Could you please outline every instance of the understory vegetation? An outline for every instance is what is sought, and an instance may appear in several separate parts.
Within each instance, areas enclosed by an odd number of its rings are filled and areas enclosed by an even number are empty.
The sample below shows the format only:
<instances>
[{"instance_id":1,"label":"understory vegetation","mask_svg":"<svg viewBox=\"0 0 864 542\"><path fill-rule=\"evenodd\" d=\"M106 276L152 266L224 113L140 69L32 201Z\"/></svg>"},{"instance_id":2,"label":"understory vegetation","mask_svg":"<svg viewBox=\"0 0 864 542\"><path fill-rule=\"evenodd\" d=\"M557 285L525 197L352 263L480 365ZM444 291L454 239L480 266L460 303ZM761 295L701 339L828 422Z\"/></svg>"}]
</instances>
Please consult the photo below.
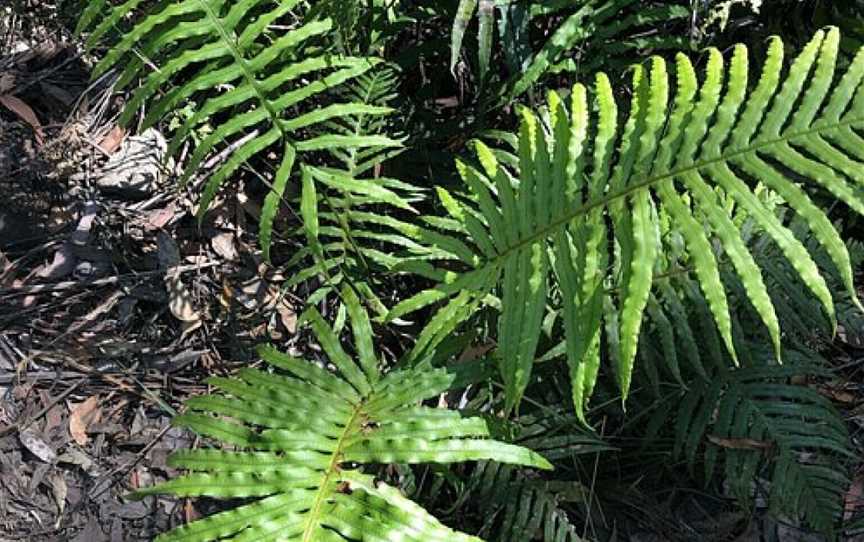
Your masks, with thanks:
<instances>
[{"instance_id":1,"label":"understory vegetation","mask_svg":"<svg viewBox=\"0 0 864 542\"><path fill-rule=\"evenodd\" d=\"M199 450L177 452L170 464L188 473L136 493L227 498L223 511L165 533L160 540L434 541L468 540L557 541L634 539L647 531L667 540L721 539L780 524L838 539L864 527L848 498L857 467L853 435L826 389L845 374L832 362L830 343L839 331L861 328L864 317L855 282L864 256L859 215L864 215L864 3L811 1L477 0L418 2L407 0L87 0L77 27L96 63L93 77L110 77L126 101L119 121L135 132L158 126L169 138L166 155L179 162L178 190L189 191L202 221L215 201L242 180L260 195L257 234L262 259L288 277L282 290L300 292L307 308L300 320L310 348L284 353L277 342L259 347L262 364L210 381L215 393L190 399L176 423L206 438ZM701 532L683 532L675 516L698 515Z\"/></svg>"}]
</instances>

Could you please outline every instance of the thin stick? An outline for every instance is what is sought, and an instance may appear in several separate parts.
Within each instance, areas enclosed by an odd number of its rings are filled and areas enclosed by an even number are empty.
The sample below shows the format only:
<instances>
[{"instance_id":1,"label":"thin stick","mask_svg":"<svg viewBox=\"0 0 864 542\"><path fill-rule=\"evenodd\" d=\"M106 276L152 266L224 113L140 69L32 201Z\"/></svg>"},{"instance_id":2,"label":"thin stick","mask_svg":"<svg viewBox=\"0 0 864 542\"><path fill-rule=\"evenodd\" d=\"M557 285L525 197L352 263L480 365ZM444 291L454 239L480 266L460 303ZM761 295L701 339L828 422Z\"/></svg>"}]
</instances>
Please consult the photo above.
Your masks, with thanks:
<instances>
[{"instance_id":1,"label":"thin stick","mask_svg":"<svg viewBox=\"0 0 864 542\"><path fill-rule=\"evenodd\" d=\"M136 273L130 273L108 277L87 282L81 281L68 281L51 284L41 284L0 289L0 297L11 295L26 295L50 291L60 291L80 287L99 287L118 283L122 280L161 275L165 273L164 268L159 270ZM212 261L199 264L191 264L173 267L174 271L181 273L219 266L220 262Z\"/></svg>"}]
</instances>

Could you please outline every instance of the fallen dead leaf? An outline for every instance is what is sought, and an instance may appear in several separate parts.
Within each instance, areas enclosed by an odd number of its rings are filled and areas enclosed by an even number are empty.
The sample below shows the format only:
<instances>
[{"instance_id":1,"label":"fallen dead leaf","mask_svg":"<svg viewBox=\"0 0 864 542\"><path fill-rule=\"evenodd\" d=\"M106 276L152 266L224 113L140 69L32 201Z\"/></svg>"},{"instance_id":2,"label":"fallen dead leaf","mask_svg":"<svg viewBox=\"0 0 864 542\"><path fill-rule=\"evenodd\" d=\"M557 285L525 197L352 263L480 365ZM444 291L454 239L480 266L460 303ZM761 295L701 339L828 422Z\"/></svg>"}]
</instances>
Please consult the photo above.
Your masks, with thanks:
<instances>
[{"instance_id":1,"label":"fallen dead leaf","mask_svg":"<svg viewBox=\"0 0 864 542\"><path fill-rule=\"evenodd\" d=\"M864 503L864 472L859 472L854 478L849 488L844 497L844 511L843 520L847 521L856 515L856 512L863 507Z\"/></svg>"},{"instance_id":2,"label":"fallen dead leaf","mask_svg":"<svg viewBox=\"0 0 864 542\"><path fill-rule=\"evenodd\" d=\"M113 154L120 146L124 138L126 133L124 129L118 125L115 125L97 145L108 155Z\"/></svg>"},{"instance_id":3,"label":"fallen dead leaf","mask_svg":"<svg viewBox=\"0 0 864 542\"><path fill-rule=\"evenodd\" d=\"M838 403L846 405L853 405L859 402L859 399L857 395L851 392L842 389L834 388L827 386L820 386L816 389L821 395Z\"/></svg>"},{"instance_id":4,"label":"fallen dead leaf","mask_svg":"<svg viewBox=\"0 0 864 542\"><path fill-rule=\"evenodd\" d=\"M72 465L76 465L82 468L86 472L90 472L94 465L94 461L85 453L74 447L67 447L66 451L57 457L58 462Z\"/></svg>"},{"instance_id":5,"label":"fallen dead leaf","mask_svg":"<svg viewBox=\"0 0 864 542\"><path fill-rule=\"evenodd\" d=\"M176 207L174 203L170 203L169 205L163 208L150 211L147 213L144 228L149 231L158 230L166 226L174 217L177 211Z\"/></svg>"},{"instance_id":6,"label":"fallen dead leaf","mask_svg":"<svg viewBox=\"0 0 864 542\"><path fill-rule=\"evenodd\" d=\"M237 261L239 254L234 239L235 235L231 232L220 232L211 239L211 246L218 255L228 261Z\"/></svg>"},{"instance_id":7,"label":"fallen dead leaf","mask_svg":"<svg viewBox=\"0 0 864 542\"><path fill-rule=\"evenodd\" d=\"M253 310L259 307L264 300L267 292L267 283L259 277L252 277L242 283L239 287L235 288L234 295L234 299L249 310Z\"/></svg>"},{"instance_id":8,"label":"fallen dead leaf","mask_svg":"<svg viewBox=\"0 0 864 542\"><path fill-rule=\"evenodd\" d=\"M36 138L37 143L40 147L44 142L44 134L41 123L32 108L19 98L8 94L0 95L0 103L9 110L18 116L22 120L28 124L33 128Z\"/></svg>"},{"instance_id":9,"label":"fallen dead leaf","mask_svg":"<svg viewBox=\"0 0 864 542\"><path fill-rule=\"evenodd\" d=\"M189 523L201 518L201 514L196 510L191 500L187 499L184 503L184 510L185 522Z\"/></svg>"},{"instance_id":10,"label":"fallen dead leaf","mask_svg":"<svg viewBox=\"0 0 864 542\"><path fill-rule=\"evenodd\" d=\"M165 278L166 286L168 290L169 298L169 308L173 315L179 320L185 322L196 322L200 320L200 317L193 307L190 294L180 279L179 273L175 270L169 270Z\"/></svg>"},{"instance_id":11,"label":"fallen dead leaf","mask_svg":"<svg viewBox=\"0 0 864 542\"><path fill-rule=\"evenodd\" d=\"M55 503L58 509L58 513L55 528L59 528L65 508L66 500L68 493L68 487L62 473L58 472L54 472L49 479Z\"/></svg>"},{"instance_id":12,"label":"fallen dead leaf","mask_svg":"<svg viewBox=\"0 0 864 542\"><path fill-rule=\"evenodd\" d=\"M864 348L864 336L859 329L854 328L849 329L842 324L837 326L837 338L846 345L859 349Z\"/></svg>"},{"instance_id":13,"label":"fallen dead leaf","mask_svg":"<svg viewBox=\"0 0 864 542\"><path fill-rule=\"evenodd\" d=\"M5 94L14 88L16 78L12 73L4 72L0 74L0 94Z\"/></svg>"},{"instance_id":14,"label":"fallen dead leaf","mask_svg":"<svg viewBox=\"0 0 864 542\"><path fill-rule=\"evenodd\" d=\"M91 396L88 399L72 408L70 414L69 427L69 431L75 442L82 446L86 445L89 439L87 434L87 430L90 425L98 422L101 418L101 410L99 407L99 400L97 396Z\"/></svg>"},{"instance_id":15,"label":"fallen dead leaf","mask_svg":"<svg viewBox=\"0 0 864 542\"><path fill-rule=\"evenodd\" d=\"M769 449L774 445L770 442L746 438L723 438L712 435L708 435L708 439L711 443L724 448L740 450L765 450Z\"/></svg>"},{"instance_id":16,"label":"fallen dead leaf","mask_svg":"<svg viewBox=\"0 0 864 542\"><path fill-rule=\"evenodd\" d=\"M46 463L53 464L56 462L57 458L56 452L34 431L30 429L19 430L19 439L26 449L38 458Z\"/></svg>"},{"instance_id":17,"label":"fallen dead leaf","mask_svg":"<svg viewBox=\"0 0 864 542\"><path fill-rule=\"evenodd\" d=\"M288 332L292 334L295 334L297 330L297 325L298 319L296 311L283 301L278 305L278 311L282 322Z\"/></svg>"},{"instance_id":18,"label":"fallen dead leaf","mask_svg":"<svg viewBox=\"0 0 864 542\"><path fill-rule=\"evenodd\" d=\"M491 342L487 343L475 345L467 347L458 358L457 363L473 361L478 359L484 356L494 348L495 344Z\"/></svg>"},{"instance_id":19,"label":"fallen dead leaf","mask_svg":"<svg viewBox=\"0 0 864 542\"><path fill-rule=\"evenodd\" d=\"M54 253L52 262L42 266L38 269L36 274L41 278L56 280L67 276L74 271L77 261L71 246L67 243L65 243Z\"/></svg>"}]
</instances>

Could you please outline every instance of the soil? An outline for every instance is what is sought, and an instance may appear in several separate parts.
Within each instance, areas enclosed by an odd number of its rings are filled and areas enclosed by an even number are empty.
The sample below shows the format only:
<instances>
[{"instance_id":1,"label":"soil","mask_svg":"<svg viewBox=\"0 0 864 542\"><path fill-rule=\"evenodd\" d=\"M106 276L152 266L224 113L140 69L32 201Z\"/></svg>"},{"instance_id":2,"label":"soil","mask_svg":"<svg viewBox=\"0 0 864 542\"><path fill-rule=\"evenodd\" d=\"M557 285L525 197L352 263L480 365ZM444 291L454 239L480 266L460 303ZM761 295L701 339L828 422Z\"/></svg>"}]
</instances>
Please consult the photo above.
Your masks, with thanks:
<instances>
[{"instance_id":1,"label":"soil","mask_svg":"<svg viewBox=\"0 0 864 542\"><path fill-rule=\"evenodd\" d=\"M198 444L194 436L169 424L185 398L206 391L206 376L228 373L250 361L250 346L265 334L291 345L296 319L290 300L280 291L281 277L263 263L254 238L244 230L248 210L241 198L219 202L204 224L198 226L191 201L177 186L175 172L154 155L125 170L114 156L127 156L150 149L115 123L121 105L110 89L110 80L90 81L90 62L68 30L72 25L52 2L21 0L15 6L0 8L0 540L117 541L148 540L166 529L212 511L212 503L161 498L131 499L129 493L177 474L165 464L169 452ZM125 174L135 186L133 191L105 182L108 168L114 184Z\"/></svg>"}]
</instances>

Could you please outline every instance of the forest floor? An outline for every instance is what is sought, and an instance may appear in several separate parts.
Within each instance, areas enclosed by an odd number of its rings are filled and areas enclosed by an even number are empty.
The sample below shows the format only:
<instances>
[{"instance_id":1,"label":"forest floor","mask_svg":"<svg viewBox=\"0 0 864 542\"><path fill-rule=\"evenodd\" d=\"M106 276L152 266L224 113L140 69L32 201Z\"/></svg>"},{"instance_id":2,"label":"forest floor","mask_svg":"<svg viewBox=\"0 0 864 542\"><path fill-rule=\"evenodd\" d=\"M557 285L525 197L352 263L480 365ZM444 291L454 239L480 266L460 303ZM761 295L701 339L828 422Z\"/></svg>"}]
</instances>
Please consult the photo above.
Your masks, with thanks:
<instances>
[{"instance_id":1,"label":"forest floor","mask_svg":"<svg viewBox=\"0 0 864 542\"><path fill-rule=\"evenodd\" d=\"M256 238L245 226L257 222L259 210L243 190L216 202L202 225L195 220L196 205L178 186L177 169L163 165L165 136L152 130L139 135L123 130L117 123L122 104L111 90L110 77L91 80L92 62L69 32L70 25L49 1L15 0L27 4L23 9L0 7L0 542L24 540L89 542L149 540L170 527L207 514L218 505L208 501L150 497L138 501L127 498L130 491L165 480L176 474L165 462L169 452L199 444L194 434L170 426L170 419L186 398L207 390L206 376L226 374L250 362L251 345L267 335L288 348L301 339L296 333L296 314L303 302L280 290L285 278L262 261ZM849 416L864 419L857 393L838 390L831 399L848 407ZM844 350L862 351L864 332L843 335ZM853 483L853 512L864 489L864 474ZM759 540L761 535L752 531L737 540ZM813 540L802 533L794 540Z\"/></svg>"},{"instance_id":2,"label":"forest floor","mask_svg":"<svg viewBox=\"0 0 864 542\"><path fill-rule=\"evenodd\" d=\"M174 473L165 465L168 452L197 444L192 434L170 427L170 418L187 396L206 390L206 376L225 374L248 361L249 344L266 331L290 344L296 320L293 306L279 291L280 277L265 265L243 226L257 211L241 197L222 202L199 229L191 202L177 188L176 173L161 166L165 138L153 131L135 137L116 125L120 104L113 98L106 80L91 81L87 62L50 2L15 9L0 7L0 541L78 541L83 542L148 540L164 529L208 512L206 503L149 497L140 502L124 498L132 490L164 480Z\"/></svg>"}]
</instances>

